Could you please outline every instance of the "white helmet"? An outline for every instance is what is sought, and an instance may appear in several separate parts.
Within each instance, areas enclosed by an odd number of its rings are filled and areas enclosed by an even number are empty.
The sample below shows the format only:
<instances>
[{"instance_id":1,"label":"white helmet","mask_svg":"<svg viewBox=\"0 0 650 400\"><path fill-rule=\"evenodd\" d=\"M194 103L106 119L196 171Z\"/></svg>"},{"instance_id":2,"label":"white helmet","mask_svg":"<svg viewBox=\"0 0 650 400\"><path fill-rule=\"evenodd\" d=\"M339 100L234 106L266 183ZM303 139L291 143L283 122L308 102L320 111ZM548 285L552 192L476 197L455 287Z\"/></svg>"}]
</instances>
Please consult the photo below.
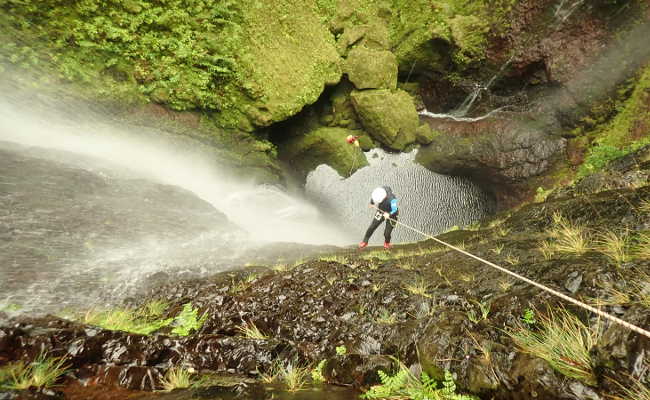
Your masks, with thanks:
<instances>
[{"instance_id":1,"label":"white helmet","mask_svg":"<svg viewBox=\"0 0 650 400\"><path fill-rule=\"evenodd\" d=\"M378 204L382 202L386 197L387 193L385 189L381 187L377 187L379 188L374 189L371 195L371 197L374 203Z\"/></svg>"}]
</instances>

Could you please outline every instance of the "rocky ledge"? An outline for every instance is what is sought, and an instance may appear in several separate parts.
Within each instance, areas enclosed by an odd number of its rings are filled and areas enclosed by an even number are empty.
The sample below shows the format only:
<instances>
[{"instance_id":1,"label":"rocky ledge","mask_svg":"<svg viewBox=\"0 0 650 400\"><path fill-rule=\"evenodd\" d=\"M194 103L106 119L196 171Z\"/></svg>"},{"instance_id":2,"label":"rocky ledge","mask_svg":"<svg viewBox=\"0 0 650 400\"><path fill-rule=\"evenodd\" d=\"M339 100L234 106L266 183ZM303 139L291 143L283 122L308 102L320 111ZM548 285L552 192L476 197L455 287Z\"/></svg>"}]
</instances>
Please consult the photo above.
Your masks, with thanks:
<instances>
[{"instance_id":1,"label":"rocky ledge","mask_svg":"<svg viewBox=\"0 0 650 400\"><path fill-rule=\"evenodd\" d=\"M99 398L98 392L129 390L130 395L158 388L164 372L173 366L249 379L272 370L275 360L313 366L326 359L323 375L328 383L363 389L378 382L378 370L390 370L395 357L413 370L423 370L436 379L449 369L460 389L486 399L602 399L621 390L619 384L628 387L635 381L648 383L649 339L565 303L523 282L518 281L430 240L396 247L392 252L371 249L364 252L342 250L334 255L274 269L262 266L227 272L205 279L178 282L148 290L143 300L164 300L169 306L162 318L175 317L189 301L206 317L200 329L187 337L175 335L168 326L149 336L103 329L55 317L18 318L5 321L0 329L0 363L32 360L45 348L52 356L65 356L70 367L62 394L68 398ZM573 189L560 192L545 202L534 203L469 230L452 231L439 238L543 284L591 304L643 328L650 328L650 259L646 250L650 247L650 190L646 149L634 154L636 162L619 162L612 174L638 177L633 183L628 179L610 180L607 187L578 182ZM545 355L525 347L521 334L532 333L542 338L549 330L549 318L559 320L565 309L575 316L574 325L583 327L576 336L567 335L562 341L572 343L582 337L594 341L585 349L586 361L560 354ZM577 230L585 246L570 245L564 240ZM264 338L253 339L243 334L244 328L256 326ZM613 251L608 244L614 236L624 243L622 253ZM570 367L581 369L584 373L573 375ZM260 398L248 393L242 398Z\"/></svg>"}]
</instances>

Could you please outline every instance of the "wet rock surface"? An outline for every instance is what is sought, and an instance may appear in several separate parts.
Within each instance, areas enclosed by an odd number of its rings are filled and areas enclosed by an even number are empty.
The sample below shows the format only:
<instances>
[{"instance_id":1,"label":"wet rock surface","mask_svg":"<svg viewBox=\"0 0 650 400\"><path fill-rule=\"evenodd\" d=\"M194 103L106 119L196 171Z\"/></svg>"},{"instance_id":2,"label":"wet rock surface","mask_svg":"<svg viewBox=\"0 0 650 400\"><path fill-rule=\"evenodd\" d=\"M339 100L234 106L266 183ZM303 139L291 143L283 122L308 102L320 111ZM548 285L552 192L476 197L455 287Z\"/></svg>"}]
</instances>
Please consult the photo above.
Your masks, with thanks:
<instances>
[{"instance_id":1,"label":"wet rock surface","mask_svg":"<svg viewBox=\"0 0 650 400\"><path fill-rule=\"evenodd\" d=\"M512 399L602 398L618 391L614 381L628 375L647 382L648 339L571 306L564 305L587 323L601 325L601 338L592 352L597 384L591 385L561 375L543 360L521 351L505 332L519 328L524 311L531 308L542 314L561 305L550 295L437 245L432 240L398 247L391 252L340 252L334 257L307 261L286 270L256 268L219 274L210 278L176 282L150 289L141 299L161 299L171 303L166 316L172 316L189 300L209 317L199 331L187 337L173 336L165 329L152 336L107 331L51 317L36 319L23 318L4 323L0 331L0 363L33 359L43 347L54 355L67 357L73 369L66 380L141 390L156 388L162 375L170 366L181 365L199 370L254 377L270 369L274 360L284 360L309 365L327 359L324 375L330 383L363 387L377 382L377 369L388 369L390 356L399 358L407 366L422 369L437 378L445 368L453 372L459 387L485 398ZM590 197L561 197L548 202L528 205L504 218L502 224L473 231L453 231L440 238L555 289L589 302L610 297L605 285L613 279L622 291L631 291L640 271L650 272L650 260L637 257L617 268L605 254L592 250L582 254L558 254L546 258L539 249L539 242L548 238L555 212L596 232L610 226L637 231L650 222L650 215L643 205L650 201L650 185L634 189L609 190ZM646 329L650 326L650 315L641 303L607 304L603 309ZM242 336L241 327L253 323L268 339L250 339ZM423 281L425 288L417 294L410 288ZM483 319L479 317L486 304L489 311ZM339 346L345 346L346 354L336 354Z\"/></svg>"}]
</instances>

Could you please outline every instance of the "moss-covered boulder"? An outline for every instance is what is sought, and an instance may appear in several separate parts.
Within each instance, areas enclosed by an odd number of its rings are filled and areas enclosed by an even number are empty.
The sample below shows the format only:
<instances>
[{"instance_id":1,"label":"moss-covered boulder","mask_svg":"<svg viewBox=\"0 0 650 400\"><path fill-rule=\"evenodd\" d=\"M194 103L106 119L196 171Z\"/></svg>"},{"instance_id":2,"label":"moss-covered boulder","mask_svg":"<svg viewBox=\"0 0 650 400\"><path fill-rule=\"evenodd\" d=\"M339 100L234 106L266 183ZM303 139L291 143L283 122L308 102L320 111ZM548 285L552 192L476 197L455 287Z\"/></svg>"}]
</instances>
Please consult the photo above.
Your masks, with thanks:
<instances>
[{"instance_id":1,"label":"moss-covered boulder","mask_svg":"<svg viewBox=\"0 0 650 400\"><path fill-rule=\"evenodd\" d=\"M391 91L391 90L382 89L378 90L355 91L351 93L352 102L365 130L375 139L391 149L401 150L416 141L415 132L419 125L419 118L412 99L407 92L400 90Z\"/></svg>"},{"instance_id":2,"label":"moss-covered boulder","mask_svg":"<svg viewBox=\"0 0 650 400\"><path fill-rule=\"evenodd\" d=\"M342 176L347 177L360 168L368 165L367 161L360 148L347 143L346 139L347 135L355 135L359 132L341 128L322 127L302 136L296 137L279 146L279 158L290 163L297 173L302 179L311 171L321 164L328 164Z\"/></svg>"},{"instance_id":3,"label":"moss-covered boulder","mask_svg":"<svg viewBox=\"0 0 650 400\"><path fill-rule=\"evenodd\" d=\"M331 106L331 118L329 122L323 125L342 127L349 129L362 129L350 97L350 96L355 87L349 81L344 79L332 92L329 98Z\"/></svg>"},{"instance_id":4,"label":"moss-covered boulder","mask_svg":"<svg viewBox=\"0 0 650 400\"><path fill-rule=\"evenodd\" d=\"M369 49L363 46L359 46L351 50L345 63L344 71L348 76L351 82L359 89L395 89L397 85L397 60L394 54L389 51Z\"/></svg>"},{"instance_id":5,"label":"moss-covered boulder","mask_svg":"<svg viewBox=\"0 0 650 400\"><path fill-rule=\"evenodd\" d=\"M242 39L238 46L238 81L231 83L224 88L224 96L230 100L229 106L221 111L219 121L223 126L249 130L270 125L294 115L307 105L313 103L318 99L326 85L336 84L341 76L341 60L336 50L334 38L311 0L289 0L280 2L242 2Z\"/></svg>"},{"instance_id":6,"label":"moss-covered boulder","mask_svg":"<svg viewBox=\"0 0 650 400\"><path fill-rule=\"evenodd\" d=\"M425 145L431 143L435 137L441 133L433 130L427 123L421 125L417 128L415 133L416 141L421 144Z\"/></svg>"}]
</instances>

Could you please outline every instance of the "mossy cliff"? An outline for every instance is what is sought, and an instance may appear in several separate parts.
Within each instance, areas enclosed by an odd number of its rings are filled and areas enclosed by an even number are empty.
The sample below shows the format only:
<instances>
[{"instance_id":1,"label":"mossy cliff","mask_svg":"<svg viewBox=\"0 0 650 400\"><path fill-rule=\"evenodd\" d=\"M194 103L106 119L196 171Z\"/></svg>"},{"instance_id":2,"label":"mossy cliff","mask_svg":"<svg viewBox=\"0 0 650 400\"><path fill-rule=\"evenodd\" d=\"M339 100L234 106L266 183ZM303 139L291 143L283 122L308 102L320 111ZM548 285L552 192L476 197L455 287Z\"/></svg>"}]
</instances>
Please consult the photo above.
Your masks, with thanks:
<instances>
[{"instance_id":1,"label":"mossy cliff","mask_svg":"<svg viewBox=\"0 0 650 400\"><path fill-rule=\"evenodd\" d=\"M244 171L253 171L262 181L281 181L278 160L289 160L297 153L310 160L291 169L303 178L317 161L332 164L340 172L352 172L356 154L341 152L344 136L326 135L339 143L308 140L333 127L360 138L363 150L378 146L397 152L434 141L421 163L434 171L489 178L483 185L498 185L501 193L512 193L506 172L523 164L527 173L516 173L518 180L530 182L518 188L506 206L528 199L538 185L549 185L547 176L578 167L586 154L603 152L619 134L633 110L611 122L633 90L626 91L603 112L589 110L603 103L598 96L581 96L586 92L600 92L583 83L602 81L597 75L578 79L616 35L624 37L632 19L643 26L645 6L638 0L598 1L588 7L549 0L451 1L354 0L200 1L177 0L81 1L46 0L42 2L2 1L0 68L43 90L62 87L92 101L107 104L122 118L144 120L218 148L227 160ZM487 84L470 111L479 114L501 106L532 113L504 118L532 124L502 123L496 119L486 132L470 124L455 124L449 137L448 121L422 124L415 110L425 107L440 113L458 108L468 93ZM624 64L633 72L645 52L631 41L619 47L630 47L634 60ZM586 116L610 125L578 122ZM529 150L542 146L546 150L540 158ZM628 71L612 80L621 82L632 74ZM587 150L592 143L600 143L599 150ZM551 92L559 86L566 89L558 95ZM644 135L644 129L636 128L637 139ZM509 156L499 155L505 147Z\"/></svg>"}]
</instances>

